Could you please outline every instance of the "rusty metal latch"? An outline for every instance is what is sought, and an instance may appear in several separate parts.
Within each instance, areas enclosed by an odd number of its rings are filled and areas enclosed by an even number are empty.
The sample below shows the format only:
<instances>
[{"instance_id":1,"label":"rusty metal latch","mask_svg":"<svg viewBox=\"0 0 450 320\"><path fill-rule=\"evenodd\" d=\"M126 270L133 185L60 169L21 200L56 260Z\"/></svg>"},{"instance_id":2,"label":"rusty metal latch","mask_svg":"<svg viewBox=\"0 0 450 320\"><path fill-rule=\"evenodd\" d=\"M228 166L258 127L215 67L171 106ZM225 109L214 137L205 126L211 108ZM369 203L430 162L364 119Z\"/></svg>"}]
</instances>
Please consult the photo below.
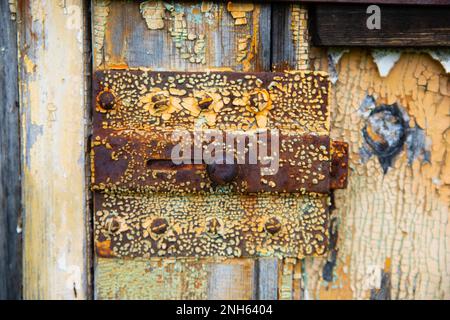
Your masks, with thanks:
<instances>
[{"instance_id":1,"label":"rusty metal latch","mask_svg":"<svg viewBox=\"0 0 450 320\"><path fill-rule=\"evenodd\" d=\"M322 203L320 194L328 194L332 189L346 188L348 147L347 143L331 141L329 136L330 122L328 103L329 80L325 74L318 72L254 73L214 72L157 72L142 70L106 70L97 72L94 79L94 106L92 152L92 188L94 192L97 251L101 256L208 256L212 254L224 256L255 256L260 255L299 256L324 253L326 241L327 210ZM273 194L286 203L286 211L270 216L247 213L236 201L241 197L256 197L269 206ZM205 207L202 214L189 215L189 204L185 208L181 197L198 196L198 206L207 206L209 202L221 201L228 212L211 212ZM170 204L173 198L179 199L179 206L168 209L150 207L147 200L153 193ZM293 202L301 206L303 214L299 216L298 208L289 208ZM212 161L205 161L204 150L209 150ZM264 148L264 154L257 153Z\"/></svg>"}]
</instances>

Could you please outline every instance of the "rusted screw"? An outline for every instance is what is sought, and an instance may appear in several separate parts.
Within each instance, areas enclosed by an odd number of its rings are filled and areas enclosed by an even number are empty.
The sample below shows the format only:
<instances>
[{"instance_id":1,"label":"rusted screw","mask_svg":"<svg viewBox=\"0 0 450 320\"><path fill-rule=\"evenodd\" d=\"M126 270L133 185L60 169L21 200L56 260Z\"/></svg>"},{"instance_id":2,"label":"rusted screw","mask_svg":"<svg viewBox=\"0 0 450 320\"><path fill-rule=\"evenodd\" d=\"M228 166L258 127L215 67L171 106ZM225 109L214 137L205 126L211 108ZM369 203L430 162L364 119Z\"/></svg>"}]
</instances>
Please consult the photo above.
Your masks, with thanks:
<instances>
[{"instance_id":1,"label":"rusted screw","mask_svg":"<svg viewBox=\"0 0 450 320\"><path fill-rule=\"evenodd\" d=\"M150 231L156 234L162 234L166 232L168 228L168 221L164 218L155 218L151 223L150 227Z\"/></svg>"},{"instance_id":2,"label":"rusted screw","mask_svg":"<svg viewBox=\"0 0 450 320\"><path fill-rule=\"evenodd\" d=\"M204 110L210 107L210 106L213 102L213 99L209 96L207 96L205 97L199 101L198 105L200 109Z\"/></svg>"},{"instance_id":3,"label":"rusted screw","mask_svg":"<svg viewBox=\"0 0 450 320\"><path fill-rule=\"evenodd\" d=\"M264 226L266 231L272 235L280 231L281 229L281 223L278 218L274 217L270 217L266 222Z\"/></svg>"},{"instance_id":4,"label":"rusted screw","mask_svg":"<svg viewBox=\"0 0 450 320\"><path fill-rule=\"evenodd\" d=\"M113 217L111 218L109 218L106 223L107 229L109 233L115 233L119 231L120 229L120 223L117 218Z\"/></svg>"},{"instance_id":5,"label":"rusted screw","mask_svg":"<svg viewBox=\"0 0 450 320\"><path fill-rule=\"evenodd\" d=\"M233 164L226 164L224 159L217 159L215 164L208 164L206 169L209 177L213 184L218 185L224 185L231 182L235 179L238 174L238 169L237 165Z\"/></svg>"},{"instance_id":6,"label":"rusted screw","mask_svg":"<svg viewBox=\"0 0 450 320\"><path fill-rule=\"evenodd\" d=\"M219 219L215 218L212 218L206 221L206 232L209 234L214 235L218 235L220 230L222 227L222 223Z\"/></svg>"},{"instance_id":7,"label":"rusted screw","mask_svg":"<svg viewBox=\"0 0 450 320\"><path fill-rule=\"evenodd\" d=\"M114 107L115 101L115 97L112 93L108 91L105 91L101 93L99 97L99 103L102 108L106 110L112 110Z\"/></svg>"}]
</instances>

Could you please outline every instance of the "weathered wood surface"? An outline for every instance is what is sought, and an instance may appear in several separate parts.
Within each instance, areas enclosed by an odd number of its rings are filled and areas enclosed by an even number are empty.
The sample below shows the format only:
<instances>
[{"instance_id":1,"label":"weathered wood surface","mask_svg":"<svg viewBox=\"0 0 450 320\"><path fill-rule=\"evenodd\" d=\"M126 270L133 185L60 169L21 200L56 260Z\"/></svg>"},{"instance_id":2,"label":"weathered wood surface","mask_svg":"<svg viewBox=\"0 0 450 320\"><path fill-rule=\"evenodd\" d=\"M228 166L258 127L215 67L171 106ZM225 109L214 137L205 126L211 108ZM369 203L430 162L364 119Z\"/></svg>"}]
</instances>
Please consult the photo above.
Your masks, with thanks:
<instances>
[{"instance_id":1,"label":"weathered wood surface","mask_svg":"<svg viewBox=\"0 0 450 320\"><path fill-rule=\"evenodd\" d=\"M351 142L349 188L335 192L333 233L328 256L324 258L305 259L303 263L303 297L313 299L450 299L450 240L449 207L450 183L448 131L449 127L450 85L449 76L441 66L427 54L403 52L395 65L386 77L381 77L369 51L354 49L343 55L337 66L337 82L332 88L334 95L331 102L332 118L332 136ZM384 174L378 159L374 156L363 164L361 149L364 140L361 130L366 123L364 112L367 94L375 97L375 105L398 103L409 118L408 127L414 134L409 136L409 144L403 146L401 153L394 159L393 166ZM315 70L330 70L326 50L315 48L311 64ZM413 161L408 164L409 157Z\"/></svg>"},{"instance_id":2,"label":"weathered wood surface","mask_svg":"<svg viewBox=\"0 0 450 320\"><path fill-rule=\"evenodd\" d=\"M0 135L0 300L7 299L19 299L21 295L21 196L20 173L20 150L19 127L17 56L16 24L14 6L9 7L8 1L0 1L0 8Z\"/></svg>"},{"instance_id":3,"label":"weathered wood surface","mask_svg":"<svg viewBox=\"0 0 450 320\"><path fill-rule=\"evenodd\" d=\"M375 4L386 4L409 5L421 5L426 6L431 5L436 6L441 5L445 6L446 5L450 5L450 0L292 0L290 1L295 2L312 3L310 4L319 3L338 3L342 4L353 3L360 4L364 3L368 5ZM274 1L284 1L282 0L271 0Z\"/></svg>"},{"instance_id":4,"label":"weathered wood surface","mask_svg":"<svg viewBox=\"0 0 450 320\"><path fill-rule=\"evenodd\" d=\"M86 114L85 93L85 35L83 19L84 2L80 0L62 1L20 1L18 10L19 48L20 105L22 149L23 195L23 214L24 218L23 233L24 248L23 257L23 295L25 299L84 299L88 296L87 261L87 225L85 165Z\"/></svg>"},{"instance_id":5,"label":"weathered wood surface","mask_svg":"<svg viewBox=\"0 0 450 320\"><path fill-rule=\"evenodd\" d=\"M95 60L97 68L140 66L161 70L204 70L214 68L249 71L267 71L271 69L271 51L270 47L272 6L268 4L246 5L232 13L233 5L227 8L227 4L209 2L180 4L174 12L164 7L164 16L168 18L161 23L161 7L157 5L140 16L138 5L134 3L95 1L93 7ZM231 259L222 261L198 260L151 259L147 261L97 258L95 269L95 282L96 298L100 299L137 297L150 299L169 298L249 299L249 298L272 299L282 298L289 299L300 297L299 265L294 258L285 261L269 258L256 260L248 259ZM285 13L294 12L285 28L291 35L286 36L289 42L296 40L289 47L291 56L282 53L277 55L280 65L287 66L291 63L291 69L306 68L307 47L304 42L304 38L299 36L306 28L306 21L300 21L305 16L305 11L300 12L300 6L279 5ZM169 28L173 28L173 12L180 14L186 21L186 33L204 34L207 43L204 63L191 63L176 47L177 37L171 35ZM181 47L189 51L190 40L182 40ZM139 279L141 274L146 285L142 285L130 279ZM242 17L243 12L247 21L237 21L233 16ZM188 269L193 272L181 272ZM222 42L220 46L214 44Z\"/></svg>"},{"instance_id":6,"label":"weathered wood surface","mask_svg":"<svg viewBox=\"0 0 450 320\"><path fill-rule=\"evenodd\" d=\"M433 7L413 6L409 7L389 6L380 6L381 25L379 29L370 30L367 26L367 20L372 14L366 13L367 5L354 5L322 4L313 6L311 12L311 22L312 44L320 46L361 46L384 47L445 47L450 46L450 4L445 7Z\"/></svg>"},{"instance_id":7,"label":"weathered wood surface","mask_svg":"<svg viewBox=\"0 0 450 320\"><path fill-rule=\"evenodd\" d=\"M173 7L165 7L162 2L155 2L152 8L148 8L149 2L142 4L119 1L94 1L93 13L94 25L94 60L97 68L108 68L120 65L132 67L148 67L153 69L187 71L214 69L257 71L264 71L270 69L270 5L246 5L238 16L246 18L237 25L224 3L178 3ZM255 261L251 259L229 259L223 262L207 259L194 260L190 259L154 259L144 262L98 258L95 267L95 298L100 299L120 298L125 299L136 297L143 299L157 299L162 297L160 292L164 292L164 298L215 299L254 299L257 286L255 282ZM134 286L116 275L123 274L123 267L130 271L127 279L143 272L145 267L152 272L145 279L149 284L145 287L138 285ZM133 264L137 266L131 270L128 266ZM157 274L159 281L151 280ZM169 19L161 21L161 15ZM193 272L177 272L188 269Z\"/></svg>"}]
</instances>

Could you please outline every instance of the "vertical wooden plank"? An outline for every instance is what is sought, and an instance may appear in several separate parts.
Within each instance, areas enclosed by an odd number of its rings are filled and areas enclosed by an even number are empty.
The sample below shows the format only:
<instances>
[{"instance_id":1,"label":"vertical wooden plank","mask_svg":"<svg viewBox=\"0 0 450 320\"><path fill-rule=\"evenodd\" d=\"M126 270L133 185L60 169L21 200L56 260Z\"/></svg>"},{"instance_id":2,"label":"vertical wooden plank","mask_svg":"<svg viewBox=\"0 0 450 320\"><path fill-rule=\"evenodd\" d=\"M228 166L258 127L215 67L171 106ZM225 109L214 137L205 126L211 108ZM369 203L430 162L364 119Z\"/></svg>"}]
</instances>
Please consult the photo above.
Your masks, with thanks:
<instances>
[{"instance_id":1,"label":"vertical wooden plank","mask_svg":"<svg viewBox=\"0 0 450 320\"><path fill-rule=\"evenodd\" d=\"M187 71L223 68L239 71L270 71L270 46L271 8L270 4L203 2L179 2L165 4L161 1L146 1L142 3L125 1L93 0L93 38L95 69L118 67L146 67L156 70L170 70ZM164 267L166 258L159 261L149 261L146 265L118 259L99 259L96 263L96 278L95 282L96 298L103 299L133 297L138 290L141 298L158 299L162 289L170 293L170 297L187 297L184 293L196 283L195 295L187 298L204 297L211 299L246 299L255 298L258 290L256 279L256 259L235 259L215 261L208 259L200 259L194 262L178 259L172 263L177 270L184 270L188 262L194 264L195 268L209 271L196 274L173 272ZM152 281L153 285L141 290L139 286L119 292L113 297L109 288L124 288L122 277L116 278L114 273L122 271L129 263L137 266L132 273L143 274L145 268L160 275L160 281ZM269 273L273 270L263 266L259 281L265 281L264 270ZM264 295L273 297L273 290L271 286ZM203 293L203 283L208 286Z\"/></svg>"},{"instance_id":2,"label":"vertical wooden plank","mask_svg":"<svg viewBox=\"0 0 450 320\"><path fill-rule=\"evenodd\" d=\"M7 299L19 299L21 295L21 224L20 218L21 212L20 158L19 121L17 74L17 45L16 32L15 1L0 1L0 8L0 136L0 300Z\"/></svg>"},{"instance_id":3,"label":"vertical wooden plank","mask_svg":"<svg viewBox=\"0 0 450 320\"><path fill-rule=\"evenodd\" d=\"M219 263L213 263L209 265L208 290L208 299L213 300L230 300L234 299L249 300L256 298L256 292L255 288L257 285L256 281L255 264L252 259L229 259Z\"/></svg>"},{"instance_id":4,"label":"vertical wooden plank","mask_svg":"<svg viewBox=\"0 0 450 320\"><path fill-rule=\"evenodd\" d=\"M19 1L18 15L19 27L19 66L20 86L23 188L23 211L24 217L23 236L24 246L23 269L24 299L85 299L87 295L87 224L85 184L85 125L86 127L84 40L85 33L83 20L84 0L52 1L28 1Z\"/></svg>"},{"instance_id":5,"label":"vertical wooden plank","mask_svg":"<svg viewBox=\"0 0 450 320\"><path fill-rule=\"evenodd\" d=\"M290 3L272 4L272 25L271 32L272 50L271 67L273 71L296 70L309 70L309 53L308 10L304 5ZM279 298L285 300L302 299L301 261L294 259L285 259L279 262L280 266L279 281ZM324 197L324 201L328 202L327 197ZM271 271L266 276L270 277Z\"/></svg>"},{"instance_id":6,"label":"vertical wooden plank","mask_svg":"<svg viewBox=\"0 0 450 320\"><path fill-rule=\"evenodd\" d=\"M256 267L256 275L257 283L258 287L256 296L258 300L278 300L278 288L279 270L280 260L275 258L261 258L257 260Z\"/></svg>"}]
</instances>

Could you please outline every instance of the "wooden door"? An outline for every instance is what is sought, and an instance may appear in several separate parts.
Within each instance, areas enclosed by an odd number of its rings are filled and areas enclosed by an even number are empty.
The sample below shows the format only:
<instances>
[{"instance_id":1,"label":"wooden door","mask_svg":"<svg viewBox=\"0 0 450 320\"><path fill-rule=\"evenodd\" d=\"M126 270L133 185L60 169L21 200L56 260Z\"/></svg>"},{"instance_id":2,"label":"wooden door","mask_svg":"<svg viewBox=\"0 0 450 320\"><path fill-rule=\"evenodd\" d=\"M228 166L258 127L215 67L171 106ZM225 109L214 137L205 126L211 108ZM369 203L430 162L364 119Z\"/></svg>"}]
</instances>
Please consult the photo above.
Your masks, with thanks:
<instances>
[{"instance_id":1,"label":"wooden door","mask_svg":"<svg viewBox=\"0 0 450 320\"><path fill-rule=\"evenodd\" d=\"M23 297L27 299L146 298L198 298L363 299L448 299L450 295L449 242L449 180L448 107L450 103L448 51L429 47L414 50L394 48L390 50L370 48L308 48L307 12L314 12L294 4L256 4L239 9L225 4L196 3L143 5L137 1L92 1L92 6L81 0L54 1L12 0L2 4L2 20L6 25L0 34L6 45L6 54L1 56L10 82L14 82L14 52L17 40L19 81L17 88L0 86L0 96L6 94L5 126L1 139L9 158L1 158L2 188L9 197L6 209L8 241L2 236L1 256L11 261L0 265L9 278L20 277L19 258L11 252L18 252L23 237ZM236 259L212 262L194 259L185 262L172 259L153 261L94 258L92 246L89 152L91 108L91 62L95 71L104 68L148 67L157 70L204 70L208 68L227 68L240 71L271 71L289 69L309 69L327 71L333 81L330 105L333 137L351 143L349 188L334 193L330 218L330 242L325 256L300 259ZM362 132L367 123L367 108L398 103L408 126L409 139L385 171L377 155L360 152L366 141ZM20 296L21 286L15 281L14 297ZM11 180L20 164L21 179ZM16 190L20 183L22 190L13 197L8 190ZM9 33L17 26L17 39ZM14 98L19 95L18 111ZM90 49L94 51L94 60L90 59ZM20 125L20 144L16 133Z\"/></svg>"},{"instance_id":2,"label":"wooden door","mask_svg":"<svg viewBox=\"0 0 450 320\"><path fill-rule=\"evenodd\" d=\"M93 1L93 17L94 69L101 70L115 68L147 68L160 71L205 71L209 70L258 71L284 70L288 68L306 68L306 12L297 5L283 5L276 7L266 3L178 2L148 1L144 2L114 1ZM95 299L121 298L168 299L271 299L299 297L300 293L299 279L293 279L294 268L298 268L295 259L259 258L153 258L147 259L137 258L129 260L97 257L95 263ZM218 206L215 210L223 210L220 206L228 207L230 202L244 210L257 210L256 205L264 206L271 202L276 204L271 210L283 210L284 206L300 206L302 199L290 204L277 200L278 196L271 196L271 199L260 196L218 196L216 205L211 196L191 195L174 196L167 198L154 194L151 199L162 212L187 202L193 216L197 214L195 210L204 210L200 204L206 201L209 206ZM328 196L324 195L318 200L326 206ZM94 211L106 208L99 205ZM102 244L96 244L98 251Z\"/></svg>"}]
</instances>

